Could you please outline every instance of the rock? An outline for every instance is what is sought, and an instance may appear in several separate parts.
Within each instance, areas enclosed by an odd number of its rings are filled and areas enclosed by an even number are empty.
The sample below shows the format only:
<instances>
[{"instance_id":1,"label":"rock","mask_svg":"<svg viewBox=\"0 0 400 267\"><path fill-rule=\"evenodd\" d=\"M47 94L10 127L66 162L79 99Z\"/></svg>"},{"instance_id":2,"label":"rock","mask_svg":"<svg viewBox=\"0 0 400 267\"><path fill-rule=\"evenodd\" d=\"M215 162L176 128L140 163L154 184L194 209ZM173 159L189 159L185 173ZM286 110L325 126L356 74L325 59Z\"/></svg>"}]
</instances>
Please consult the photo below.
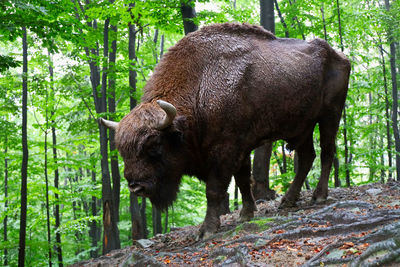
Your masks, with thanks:
<instances>
[{"instance_id":1,"label":"rock","mask_svg":"<svg viewBox=\"0 0 400 267\"><path fill-rule=\"evenodd\" d=\"M158 267L167 266L161 263L160 263L154 258L138 252L134 252L127 258L128 259L119 265L120 266L125 267L129 267L133 266L138 267L145 267L149 266ZM113 265L108 265L111 266Z\"/></svg>"},{"instance_id":2,"label":"rock","mask_svg":"<svg viewBox=\"0 0 400 267\"><path fill-rule=\"evenodd\" d=\"M369 194L370 195L375 196L381 193L382 191L381 189L377 188L372 188L365 191L365 192Z\"/></svg>"},{"instance_id":3,"label":"rock","mask_svg":"<svg viewBox=\"0 0 400 267\"><path fill-rule=\"evenodd\" d=\"M247 222L243 224L243 230L247 232L256 232L260 230L260 226L258 224L249 222Z\"/></svg>"},{"instance_id":4,"label":"rock","mask_svg":"<svg viewBox=\"0 0 400 267\"><path fill-rule=\"evenodd\" d=\"M154 242L148 239L139 239L141 240L137 240L136 242L140 247L145 248L151 247L154 243Z\"/></svg>"}]
</instances>

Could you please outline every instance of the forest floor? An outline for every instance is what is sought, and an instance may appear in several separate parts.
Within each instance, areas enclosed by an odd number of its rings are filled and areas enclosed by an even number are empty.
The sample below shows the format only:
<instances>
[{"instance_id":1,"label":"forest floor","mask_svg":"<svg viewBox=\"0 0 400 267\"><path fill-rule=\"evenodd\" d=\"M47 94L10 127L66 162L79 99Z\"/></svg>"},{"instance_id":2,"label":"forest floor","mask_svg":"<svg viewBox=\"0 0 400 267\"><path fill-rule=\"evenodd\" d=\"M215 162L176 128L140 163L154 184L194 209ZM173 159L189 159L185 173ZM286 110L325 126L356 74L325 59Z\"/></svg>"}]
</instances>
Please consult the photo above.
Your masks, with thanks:
<instances>
[{"instance_id":1,"label":"forest floor","mask_svg":"<svg viewBox=\"0 0 400 267\"><path fill-rule=\"evenodd\" d=\"M311 199L312 191L303 191L297 209L278 210L279 199L258 204L258 210L256 216L251 222L238 223L239 211L222 216L220 230L210 239L199 241L195 239L200 226L191 226L180 228L164 235L160 235L148 240L140 240L134 246L114 251L100 258L78 263L72 266L344 266L400 266L400 183L392 181L385 184L378 183L348 188L330 188L328 202L322 205L311 205L307 202Z\"/></svg>"}]
</instances>

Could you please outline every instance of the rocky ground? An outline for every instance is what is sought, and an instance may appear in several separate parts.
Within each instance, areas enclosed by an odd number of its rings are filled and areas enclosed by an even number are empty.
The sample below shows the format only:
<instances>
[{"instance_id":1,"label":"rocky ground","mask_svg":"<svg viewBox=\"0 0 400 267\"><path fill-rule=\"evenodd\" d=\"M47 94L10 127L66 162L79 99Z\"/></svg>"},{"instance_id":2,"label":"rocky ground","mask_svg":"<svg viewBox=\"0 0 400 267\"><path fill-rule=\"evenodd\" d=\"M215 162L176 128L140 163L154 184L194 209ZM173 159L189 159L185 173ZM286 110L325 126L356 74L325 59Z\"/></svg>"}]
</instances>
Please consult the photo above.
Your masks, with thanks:
<instances>
[{"instance_id":1,"label":"rocky ground","mask_svg":"<svg viewBox=\"0 0 400 267\"><path fill-rule=\"evenodd\" d=\"M160 235L148 240L139 240L135 246L117 250L99 258L75 264L72 266L343 266L400 266L400 183L392 181L385 184L370 184L358 187L330 189L328 202L323 205L310 205L307 201L311 199L311 191L302 192L301 200L297 205L302 208L278 210L279 200L259 203L256 217L250 222L238 223L238 211L222 216L222 226L219 232L207 240L197 241L196 237L199 226L190 226L181 228L164 235Z\"/></svg>"}]
</instances>

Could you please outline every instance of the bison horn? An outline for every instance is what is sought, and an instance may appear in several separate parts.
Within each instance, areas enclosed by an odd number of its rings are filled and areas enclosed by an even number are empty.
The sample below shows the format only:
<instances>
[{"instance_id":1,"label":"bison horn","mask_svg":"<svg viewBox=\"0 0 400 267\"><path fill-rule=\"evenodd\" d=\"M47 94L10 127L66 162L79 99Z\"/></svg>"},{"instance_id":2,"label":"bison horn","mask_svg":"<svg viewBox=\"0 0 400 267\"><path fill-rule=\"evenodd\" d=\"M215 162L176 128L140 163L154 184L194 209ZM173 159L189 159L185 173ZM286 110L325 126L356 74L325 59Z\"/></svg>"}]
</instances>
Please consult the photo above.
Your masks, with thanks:
<instances>
[{"instance_id":1,"label":"bison horn","mask_svg":"<svg viewBox=\"0 0 400 267\"><path fill-rule=\"evenodd\" d=\"M166 115L158 124L155 128L159 130L162 130L171 125L176 115L176 108L171 104L165 101L161 100L157 100L158 105L165 111Z\"/></svg>"},{"instance_id":2,"label":"bison horn","mask_svg":"<svg viewBox=\"0 0 400 267\"><path fill-rule=\"evenodd\" d=\"M99 119L99 120L102 125L106 126L106 127L111 129L116 130L116 127L117 129L119 123L112 121L107 120L102 118Z\"/></svg>"}]
</instances>

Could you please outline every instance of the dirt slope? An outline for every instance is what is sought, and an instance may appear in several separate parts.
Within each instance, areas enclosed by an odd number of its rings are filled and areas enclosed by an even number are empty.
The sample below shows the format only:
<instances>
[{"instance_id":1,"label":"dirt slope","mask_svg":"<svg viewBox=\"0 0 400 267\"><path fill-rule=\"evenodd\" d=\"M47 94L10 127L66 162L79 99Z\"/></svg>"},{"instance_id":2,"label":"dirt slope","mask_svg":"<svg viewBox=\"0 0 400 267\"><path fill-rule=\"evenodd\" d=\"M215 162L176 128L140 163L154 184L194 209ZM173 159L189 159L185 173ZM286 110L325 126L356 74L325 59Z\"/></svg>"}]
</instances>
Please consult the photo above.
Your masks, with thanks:
<instances>
[{"instance_id":1,"label":"dirt slope","mask_svg":"<svg viewBox=\"0 0 400 267\"><path fill-rule=\"evenodd\" d=\"M350 188L330 189L328 202L323 205L309 205L308 201L311 197L312 191L302 192L301 201L297 204L302 208L277 211L279 200L266 202L258 204L257 216L250 222L238 224L238 211L222 217L222 226L219 232L209 240L197 241L196 236L199 227L192 226L181 228L164 235L159 235L149 240L141 240L134 246L114 251L100 258L78 263L72 266L400 266L400 183L392 181L386 184L372 184Z\"/></svg>"}]
</instances>

